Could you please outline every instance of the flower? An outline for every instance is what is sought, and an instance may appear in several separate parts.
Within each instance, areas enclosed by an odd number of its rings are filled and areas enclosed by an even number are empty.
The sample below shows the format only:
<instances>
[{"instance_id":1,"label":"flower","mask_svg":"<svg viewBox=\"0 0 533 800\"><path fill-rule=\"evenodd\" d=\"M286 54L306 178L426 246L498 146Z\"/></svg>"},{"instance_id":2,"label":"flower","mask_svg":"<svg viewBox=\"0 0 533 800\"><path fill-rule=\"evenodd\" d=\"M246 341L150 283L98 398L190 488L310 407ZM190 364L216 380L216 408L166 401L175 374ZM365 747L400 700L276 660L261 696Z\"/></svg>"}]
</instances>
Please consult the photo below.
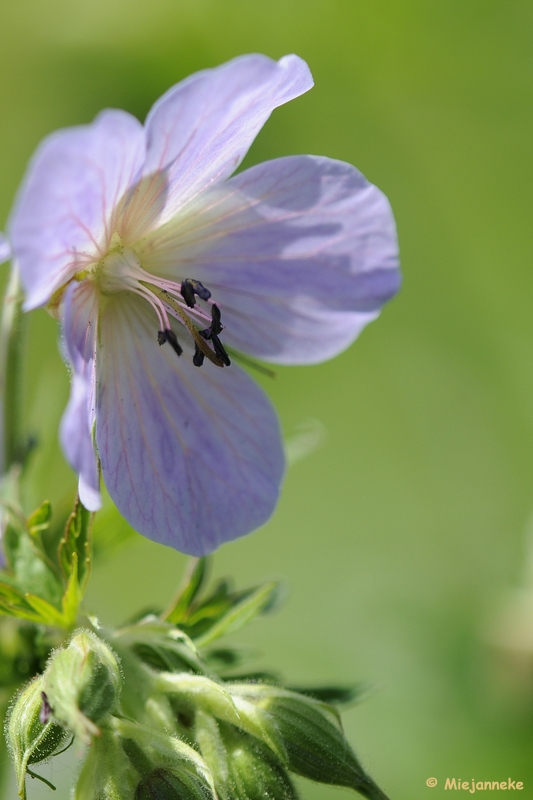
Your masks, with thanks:
<instances>
[{"instance_id":1,"label":"flower","mask_svg":"<svg viewBox=\"0 0 533 800\"><path fill-rule=\"evenodd\" d=\"M262 55L248 55L194 75L170 89L152 108L144 126L123 110L105 110L89 125L62 130L44 140L32 160L11 219L10 238L25 290L27 310L45 305L61 322L65 354L72 368L72 387L60 434L66 456L78 475L81 501L91 510L99 507L99 463L106 486L119 511L143 535L193 555L213 551L221 542L242 536L266 521L276 504L285 466L277 417L265 395L233 360L234 351L279 364L309 364L328 359L346 348L398 289L397 243L393 218L386 198L351 165L321 157L293 156L266 162L230 178L273 109L311 89L313 79L305 62L292 54L276 62Z\"/></svg>"},{"instance_id":2,"label":"flower","mask_svg":"<svg viewBox=\"0 0 533 800\"><path fill-rule=\"evenodd\" d=\"M8 260L11 256L11 248L9 243L6 237L0 232L0 264L1 264Z\"/></svg>"}]
</instances>

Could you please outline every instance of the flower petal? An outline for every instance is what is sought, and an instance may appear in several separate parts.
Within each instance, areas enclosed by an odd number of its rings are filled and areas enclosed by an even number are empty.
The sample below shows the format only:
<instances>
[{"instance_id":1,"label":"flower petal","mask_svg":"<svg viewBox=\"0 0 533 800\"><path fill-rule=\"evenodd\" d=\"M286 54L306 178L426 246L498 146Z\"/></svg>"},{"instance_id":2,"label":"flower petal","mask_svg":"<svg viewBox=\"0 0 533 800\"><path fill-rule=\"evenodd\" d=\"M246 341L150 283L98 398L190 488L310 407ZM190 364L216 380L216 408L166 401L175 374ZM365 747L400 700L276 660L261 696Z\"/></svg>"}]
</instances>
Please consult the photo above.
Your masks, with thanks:
<instances>
[{"instance_id":1,"label":"flower petal","mask_svg":"<svg viewBox=\"0 0 533 800\"><path fill-rule=\"evenodd\" d=\"M266 162L233 177L224 186L209 192L192 207L147 238L139 255L145 269L166 278L188 277L200 280L212 292L212 298L222 310L223 340L237 349L263 359L282 364L319 362L338 354L353 341L365 325L377 316L383 304L397 292L400 284L397 238L392 212L386 197L350 164L321 157L297 156Z\"/></svg>"},{"instance_id":2,"label":"flower petal","mask_svg":"<svg viewBox=\"0 0 533 800\"><path fill-rule=\"evenodd\" d=\"M242 536L265 522L272 512L278 497L284 462L277 418L265 395L239 367L219 368L207 362L200 369L194 366L188 348L180 359L169 346L158 347L156 319L148 305L135 295L123 293L111 297L101 313L97 381L98 389L96 437L105 483L118 509L136 529L147 537L190 554L199 555L210 552L223 542Z\"/></svg>"},{"instance_id":3,"label":"flower petal","mask_svg":"<svg viewBox=\"0 0 533 800\"><path fill-rule=\"evenodd\" d=\"M288 55L276 62L263 55L247 55L235 59L219 67L196 73L172 88L155 103L146 120L147 158L144 173L147 177L165 170L168 180L168 193L165 210L159 222L164 222L200 191L232 174L241 162L257 134L275 108L304 93L312 87L313 81L307 64L296 55Z\"/></svg>"},{"instance_id":4,"label":"flower petal","mask_svg":"<svg viewBox=\"0 0 533 800\"><path fill-rule=\"evenodd\" d=\"M8 240L3 233L0 232L0 265L11 258L11 248L10 244Z\"/></svg>"},{"instance_id":5,"label":"flower petal","mask_svg":"<svg viewBox=\"0 0 533 800\"><path fill-rule=\"evenodd\" d=\"M11 221L10 232L13 248L20 263L21 275L26 294L25 308L30 309L46 303L54 292L106 248L106 241L113 232L113 213L119 199L136 180L144 159L144 133L141 125L135 118L123 111L108 110L99 115L92 124L58 131L45 139L34 156L19 195Z\"/></svg>"},{"instance_id":6,"label":"flower petal","mask_svg":"<svg viewBox=\"0 0 533 800\"><path fill-rule=\"evenodd\" d=\"M97 511L101 506L99 487L99 470L92 435L95 417L94 399L95 387L95 355L98 296L93 284L87 281L77 284L70 284L65 291L63 311L63 347L66 359L72 367L72 380L70 397L60 425L60 439L65 456L73 468L79 475L79 492L82 503L91 511Z\"/></svg>"}]
</instances>

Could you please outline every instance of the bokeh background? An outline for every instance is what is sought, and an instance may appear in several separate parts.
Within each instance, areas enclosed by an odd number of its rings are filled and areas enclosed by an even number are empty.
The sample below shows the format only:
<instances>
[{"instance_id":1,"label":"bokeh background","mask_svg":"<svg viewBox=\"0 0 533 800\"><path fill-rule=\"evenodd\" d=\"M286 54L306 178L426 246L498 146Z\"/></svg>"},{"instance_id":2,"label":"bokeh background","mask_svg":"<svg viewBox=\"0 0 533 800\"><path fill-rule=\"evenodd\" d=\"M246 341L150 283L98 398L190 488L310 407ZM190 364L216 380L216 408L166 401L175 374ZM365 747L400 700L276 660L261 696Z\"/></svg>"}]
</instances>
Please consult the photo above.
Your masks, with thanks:
<instances>
[{"instance_id":1,"label":"bokeh background","mask_svg":"<svg viewBox=\"0 0 533 800\"><path fill-rule=\"evenodd\" d=\"M276 58L294 51L309 61L317 86L307 95L274 112L252 148L244 166L272 157L308 152L351 161L388 194L398 221L405 281L401 293L351 349L332 362L310 368L278 369L276 380L262 381L276 404L293 450L320 438L319 447L291 467L277 512L263 530L223 548L214 559L215 575L231 573L241 586L281 576L290 590L286 608L235 637L262 653L257 665L279 668L293 684L365 681L369 689L367 700L344 715L348 734L365 765L394 800L443 796L445 778L521 781L533 793L532 724L533 591L528 585L527 531L533 504L533 152L533 5L525 0L268 0L0 0L0 221L5 220L27 161L40 138L57 127L89 122L102 107L123 107L143 119L154 99L188 73L255 50ZM58 505L74 493L75 480L57 448L56 429L68 392L68 377L58 354L56 323L42 311L32 314L26 402L33 429L42 444L32 463L25 491L28 507L47 497ZM106 622L117 623L141 606L163 605L172 594L185 561L179 554L134 536L94 572L87 604ZM303 800L328 800L349 792L302 783ZM128 530L109 503L102 517L119 541ZM32 781L30 798L55 796ZM440 785L427 789L425 779L435 776ZM63 766L51 773L61 784Z\"/></svg>"}]
</instances>

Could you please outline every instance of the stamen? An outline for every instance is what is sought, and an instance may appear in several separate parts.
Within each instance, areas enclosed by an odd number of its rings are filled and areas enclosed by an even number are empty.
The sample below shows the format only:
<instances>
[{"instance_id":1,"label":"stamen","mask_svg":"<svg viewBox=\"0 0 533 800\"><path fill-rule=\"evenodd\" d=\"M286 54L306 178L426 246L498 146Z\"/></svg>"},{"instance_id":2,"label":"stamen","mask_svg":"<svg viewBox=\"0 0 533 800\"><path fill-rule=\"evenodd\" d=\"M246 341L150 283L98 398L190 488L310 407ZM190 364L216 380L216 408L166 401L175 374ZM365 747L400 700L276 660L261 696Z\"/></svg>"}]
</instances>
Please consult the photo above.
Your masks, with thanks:
<instances>
[{"instance_id":1,"label":"stamen","mask_svg":"<svg viewBox=\"0 0 533 800\"><path fill-rule=\"evenodd\" d=\"M180 346L176 335L172 329L169 328L162 331L158 331L157 338L158 343L160 346L167 342L169 343L178 356L178 357L182 355L183 351L182 347Z\"/></svg>"},{"instance_id":2,"label":"stamen","mask_svg":"<svg viewBox=\"0 0 533 800\"><path fill-rule=\"evenodd\" d=\"M227 353L219 339L217 335L211 334L210 340L212 341L216 356L227 366L231 366L231 361Z\"/></svg>"},{"instance_id":3,"label":"stamen","mask_svg":"<svg viewBox=\"0 0 533 800\"><path fill-rule=\"evenodd\" d=\"M223 329L221 322L221 314L220 310L216 304L212 304L212 323L210 328L200 331L200 335L205 339L211 341L216 355L226 366L230 366L231 362L227 353L219 339L218 335Z\"/></svg>"},{"instance_id":4,"label":"stamen","mask_svg":"<svg viewBox=\"0 0 533 800\"><path fill-rule=\"evenodd\" d=\"M142 284L151 291L172 309L188 330L197 346L211 362L220 367L224 367L224 361L217 357L213 351L202 337L200 333L184 310L175 299L166 290L162 289L155 285L147 282Z\"/></svg>"},{"instance_id":5,"label":"stamen","mask_svg":"<svg viewBox=\"0 0 533 800\"><path fill-rule=\"evenodd\" d=\"M200 367L203 365L205 356L203 352L199 349L198 345L195 342L195 350L193 358L193 364L198 367Z\"/></svg>"},{"instance_id":6,"label":"stamen","mask_svg":"<svg viewBox=\"0 0 533 800\"><path fill-rule=\"evenodd\" d=\"M211 310L212 318L211 331L212 335L217 335L221 333L223 329L221 322L221 313L219 307L215 304L213 304Z\"/></svg>"},{"instance_id":7,"label":"stamen","mask_svg":"<svg viewBox=\"0 0 533 800\"><path fill-rule=\"evenodd\" d=\"M208 300L211 296L211 292L200 282L193 279L185 279L181 284L180 292L188 307L193 308L196 302L195 294L203 300Z\"/></svg>"}]
</instances>

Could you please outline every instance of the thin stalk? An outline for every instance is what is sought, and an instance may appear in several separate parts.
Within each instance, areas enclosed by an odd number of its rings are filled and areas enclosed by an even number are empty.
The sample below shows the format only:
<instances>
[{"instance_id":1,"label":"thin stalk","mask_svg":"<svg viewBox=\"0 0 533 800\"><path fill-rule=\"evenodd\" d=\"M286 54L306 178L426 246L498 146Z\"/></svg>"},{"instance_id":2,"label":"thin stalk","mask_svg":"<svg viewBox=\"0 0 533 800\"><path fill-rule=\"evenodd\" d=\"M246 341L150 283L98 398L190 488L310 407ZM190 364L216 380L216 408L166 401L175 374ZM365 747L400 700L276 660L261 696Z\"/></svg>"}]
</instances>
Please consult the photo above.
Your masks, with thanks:
<instances>
[{"instance_id":1,"label":"thin stalk","mask_svg":"<svg viewBox=\"0 0 533 800\"><path fill-rule=\"evenodd\" d=\"M22 310L22 292L18 268L13 263L3 302L0 326L0 475L5 475L14 464L22 464L26 453L22 421L23 415L22 401L23 351L26 327L26 320Z\"/></svg>"}]
</instances>

